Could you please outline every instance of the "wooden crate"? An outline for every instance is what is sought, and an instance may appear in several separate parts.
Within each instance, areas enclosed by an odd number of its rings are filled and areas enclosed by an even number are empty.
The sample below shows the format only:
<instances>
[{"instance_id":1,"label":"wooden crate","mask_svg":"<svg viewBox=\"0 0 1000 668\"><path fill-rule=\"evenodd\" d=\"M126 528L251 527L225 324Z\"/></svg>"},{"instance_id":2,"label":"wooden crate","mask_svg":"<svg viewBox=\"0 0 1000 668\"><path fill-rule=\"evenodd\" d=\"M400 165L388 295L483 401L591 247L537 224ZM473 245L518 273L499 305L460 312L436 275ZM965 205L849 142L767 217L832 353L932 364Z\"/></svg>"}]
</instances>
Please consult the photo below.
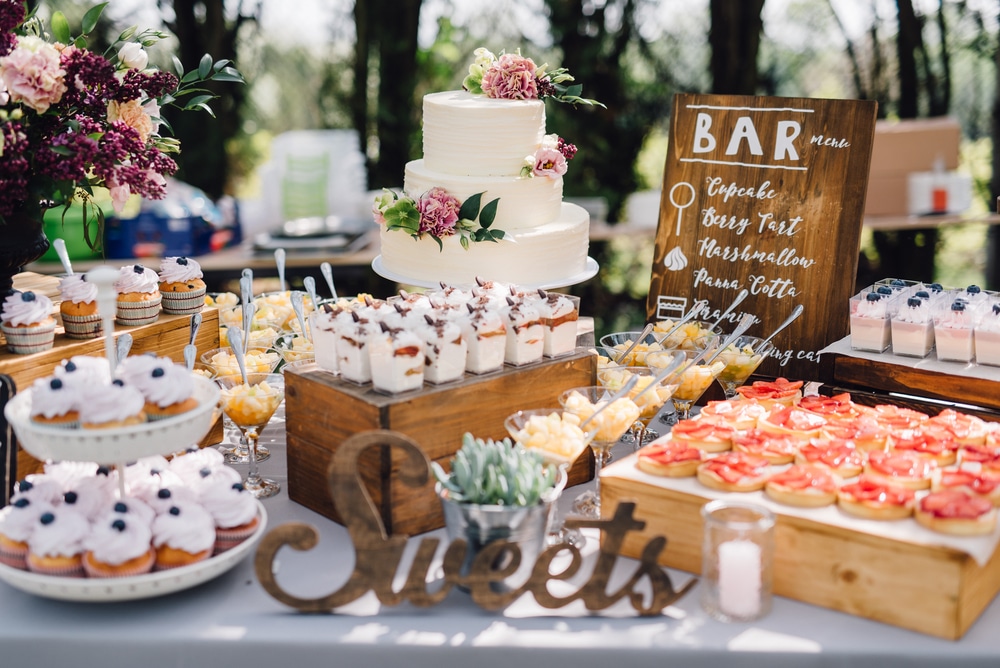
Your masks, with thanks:
<instances>
[{"instance_id":1,"label":"wooden crate","mask_svg":"<svg viewBox=\"0 0 1000 668\"><path fill-rule=\"evenodd\" d=\"M104 337L87 340L77 340L66 338L61 327L56 329L56 340L51 350L25 355L10 354L0 334L0 374L10 375L20 390L29 387L35 380L52 374L55 367L64 359L77 355L104 356ZM132 355L152 352L168 357L179 363L183 363L183 348L189 342L190 315L167 315L161 313L157 321L149 325L134 327L115 326L115 334L130 333L133 338ZM215 308L202 310L202 323L195 342L200 353L219 347L219 312ZM55 284L53 300L58 298L58 279L30 274L19 274L15 281L15 287L51 293ZM41 469L42 464L23 451L18 452L17 479ZM202 441L203 445L221 442L223 435L221 418Z\"/></svg>"},{"instance_id":2,"label":"wooden crate","mask_svg":"<svg viewBox=\"0 0 1000 668\"><path fill-rule=\"evenodd\" d=\"M322 370L303 371L296 369L286 371L286 418L289 498L337 522L342 521L331 500L327 480L327 468L340 443L354 434L375 429L391 429L407 434L421 446L429 458L448 468L449 460L460 447L462 434L468 431L478 437L500 439L508 435L502 424L507 416L518 410L558 406L558 395L568 388L592 385L595 381L595 357L583 351L564 357L484 376L467 375L459 382L442 387L425 386L422 390L395 396L380 395L369 386L357 386ZM405 486L392 473L398 469L398 452L387 453L383 447L381 452L369 451L359 464L359 470L389 532L413 535L445 526L440 506L431 484L418 489ZM569 470L569 485L583 483L593 477L593 458L589 450Z\"/></svg>"},{"instance_id":3,"label":"wooden crate","mask_svg":"<svg viewBox=\"0 0 1000 668\"><path fill-rule=\"evenodd\" d=\"M855 531L802 517L778 514L775 531L774 594L947 639L960 639L1000 589L1000 556L995 552L984 567L967 554L948 547L921 545ZM708 498L637 480L621 472L634 465L634 456L609 467L601 480L603 514L610 515L620 501L637 502L636 518L647 522L644 531L627 534L622 553L637 558L650 536L665 535L669 540L660 560L661 565L700 574L703 530L700 510Z\"/></svg>"}]
</instances>

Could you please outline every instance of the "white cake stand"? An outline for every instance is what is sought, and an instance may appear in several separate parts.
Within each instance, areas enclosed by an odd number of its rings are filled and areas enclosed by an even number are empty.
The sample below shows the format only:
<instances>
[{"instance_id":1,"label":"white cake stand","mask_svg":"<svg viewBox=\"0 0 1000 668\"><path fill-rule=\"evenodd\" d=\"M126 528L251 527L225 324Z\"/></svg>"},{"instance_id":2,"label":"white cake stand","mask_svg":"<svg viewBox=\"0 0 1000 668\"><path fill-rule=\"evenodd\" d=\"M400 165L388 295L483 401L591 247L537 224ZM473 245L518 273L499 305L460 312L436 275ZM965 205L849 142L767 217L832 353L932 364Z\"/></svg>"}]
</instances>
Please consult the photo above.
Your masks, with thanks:
<instances>
[{"instance_id":1,"label":"white cake stand","mask_svg":"<svg viewBox=\"0 0 1000 668\"><path fill-rule=\"evenodd\" d=\"M542 283L518 283L519 286L528 289L552 289L565 287L581 283L595 276L599 269L598 263L593 258L587 257L585 267L580 273ZM371 265L376 274L394 282L417 287L430 288L440 288L440 282L412 278L392 271L385 267L381 255L377 255L373 260ZM475 283L465 284L448 282L456 287L474 287Z\"/></svg>"}]
</instances>

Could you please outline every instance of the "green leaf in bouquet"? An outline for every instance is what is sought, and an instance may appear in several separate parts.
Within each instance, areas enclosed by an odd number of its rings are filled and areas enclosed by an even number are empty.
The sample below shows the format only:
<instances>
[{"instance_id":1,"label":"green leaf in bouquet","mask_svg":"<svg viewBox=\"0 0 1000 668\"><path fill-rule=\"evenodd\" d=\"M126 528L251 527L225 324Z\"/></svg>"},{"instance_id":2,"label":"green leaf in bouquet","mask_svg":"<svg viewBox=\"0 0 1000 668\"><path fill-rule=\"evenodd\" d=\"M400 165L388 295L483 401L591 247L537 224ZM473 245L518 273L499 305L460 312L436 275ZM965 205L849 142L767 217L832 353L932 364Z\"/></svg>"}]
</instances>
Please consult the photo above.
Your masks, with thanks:
<instances>
[{"instance_id":1,"label":"green leaf in bouquet","mask_svg":"<svg viewBox=\"0 0 1000 668\"><path fill-rule=\"evenodd\" d=\"M90 34L96 27L101 15L108 4L108 1L94 6L85 13L81 21L82 31L84 35Z\"/></svg>"},{"instance_id":2,"label":"green leaf in bouquet","mask_svg":"<svg viewBox=\"0 0 1000 668\"><path fill-rule=\"evenodd\" d=\"M184 73L184 68L182 63L180 59L176 55L172 55L171 58L175 73L179 77L183 77Z\"/></svg>"},{"instance_id":3,"label":"green leaf in bouquet","mask_svg":"<svg viewBox=\"0 0 1000 668\"><path fill-rule=\"evenodd\" d=\"M483 207L479 217L480 225L484 228L489 228L495 220L499 201L499 198L495 198Z\"/></svg>"},{"instance_id":4,"label":"green leaf in bouquet","mask_svg":"<svg viewBox=\"0 0 1000 668\"><path fill-rule=\"evenodd\" d=\"M476 193L464 201L459 211L459 219L473 221L478 217L480 209L481 198L483 193Z\"/></svg>"},{"instance_id":5,"label":"green leaf in bouquet","mask_svg":"<svg viewBox=\"0 0 1000 668\"><path fill-rule=\"evenodd\" d=\"M121 32L119 36L117 41L121 42L125 42L129 41L134 37L138 30L138 27L133 25Z\"/></svg>"},{"instance_id":6,"label":"green leaf in bouquet","mask_svg":"<svg viewBox=\"0 0 1000 668\"><path fill-rule=\"evenodd\" d=\"M198 75L200 79L207 79L211 73L214 61L211 55L206 53L201 57L198 68Z\"/></svg>"},{"instance_id":7,"label":"green leaf in bouquet","mask_svg":"<svg viewBox=\"0 0 1000 668\"><path fill-rule=\"evenodd\" d=\"M52 31L53 38L63 44L69 44L72 39L70 34L70 30L68 22L64 14L60 11L57 11L52 14L50 21L50 27Z\"/></svg>"}]
</instances>

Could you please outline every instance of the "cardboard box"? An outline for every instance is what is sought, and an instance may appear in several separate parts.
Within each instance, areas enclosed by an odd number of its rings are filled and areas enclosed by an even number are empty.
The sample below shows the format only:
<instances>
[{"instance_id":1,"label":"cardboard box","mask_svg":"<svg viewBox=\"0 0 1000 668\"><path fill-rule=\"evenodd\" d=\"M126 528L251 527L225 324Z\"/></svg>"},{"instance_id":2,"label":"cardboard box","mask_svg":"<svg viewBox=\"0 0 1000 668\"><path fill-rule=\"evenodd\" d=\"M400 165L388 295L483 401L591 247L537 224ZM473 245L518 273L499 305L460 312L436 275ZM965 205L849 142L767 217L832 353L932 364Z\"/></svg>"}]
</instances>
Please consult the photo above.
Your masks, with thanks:
<instances>
[{"instance_id":1,"label":"cardboard box","mask_svg":"<svg viewBox=\"0 0 1000 668\"><path fill-rule=\"evenodd\" d=\"M505 418L521 409L558 407L558 396L567 388L594 385L596 373L596 357L580 350L570 355L521 367L505 367L503 371L482 376L467 374L463 380L440 387L426 386L418 391L392 396L376 393L370 385L358 386L317 368L287 370L285 399L289 498L335 521L342 522L330 496L327 475L329 464L339 445L353 434L378 429L392 429L410 436L430 458L447 469L465 431L479 438L502 439L508 435L503 425ZM445 526L440 504L431 482L418 490L405 485L393 474L399 467L398 452L388 453L384 448L369 450L359 463L359 471L389 533L417 534ZM593 457L589 449L569 469L569 485L579 484L593 478Z\"/></svg>"},{"instance_id":2,"label":"cardboard box","mask_svg":"<svg viewBox=\"0 0 1000 668\"><path fill-rule=\"evenodd\" d=\"M937 118L893 121L879 120L876 125L865 208L865 216L906 216L908 211L908 177L911 172L927 172L932 170L937 159L942 160L944 170L952 170L958 167L961 132L958 121L950 116Z\"/></svg>"},{"instance_id":3,"label":"cardboard box","mask_svg":"<svg viewBox=\"0 0 1000 668\"><path fill-rule=\"evenodd\" d=\"M806 518L776 514L773 592L778 595L946 639L959 639L1000 591L1000 557L996 551L983 567L969 555L953 548L918 544L857 531ZM627 534L622 551L626 556L639 557L646 543L653 535L667 536L668 543L660 558L661 565L700 574L703 527L700 510L708 498L671 489L664 483L639 481L625 471L634 465L634 455L609 466L601 477L602 515L610 516L620 501L636 501L636 518L646 522L644 530Z\"/></svg>"}]
</instances>

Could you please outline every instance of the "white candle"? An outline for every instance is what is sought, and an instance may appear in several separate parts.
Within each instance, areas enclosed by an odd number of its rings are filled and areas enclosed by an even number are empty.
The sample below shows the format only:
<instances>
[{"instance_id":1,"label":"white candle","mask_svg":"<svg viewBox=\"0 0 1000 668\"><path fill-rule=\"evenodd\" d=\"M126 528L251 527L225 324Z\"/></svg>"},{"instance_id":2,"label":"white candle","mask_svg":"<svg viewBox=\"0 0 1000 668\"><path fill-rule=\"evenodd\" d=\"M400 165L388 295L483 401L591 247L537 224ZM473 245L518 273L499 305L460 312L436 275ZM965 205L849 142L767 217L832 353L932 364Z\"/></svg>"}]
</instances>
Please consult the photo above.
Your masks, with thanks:
<instances>
[{"instance_id":1,"label":"white candle","mask_svg":"<svg viewBox=\"0 0 1000 668\"><path fill-rule=\"evenodd\" d=\"M757 544L742 539L721 543L718 548L719 568L719 580L718 584L719 606L724 614L740 618L753 618L761 612L761 549Z\"/></svg>"}]
</instances>

